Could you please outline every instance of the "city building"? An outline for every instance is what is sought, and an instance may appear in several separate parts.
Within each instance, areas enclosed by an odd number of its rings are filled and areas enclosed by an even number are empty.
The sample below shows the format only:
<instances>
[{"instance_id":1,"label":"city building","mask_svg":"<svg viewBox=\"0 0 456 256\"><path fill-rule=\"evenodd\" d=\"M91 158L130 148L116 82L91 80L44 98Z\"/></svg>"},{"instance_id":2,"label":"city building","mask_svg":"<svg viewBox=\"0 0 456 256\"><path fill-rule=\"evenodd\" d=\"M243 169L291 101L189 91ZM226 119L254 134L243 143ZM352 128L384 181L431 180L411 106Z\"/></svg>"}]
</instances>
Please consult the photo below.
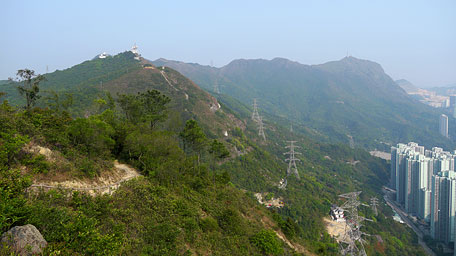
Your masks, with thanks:
<instances>
[{"instance_id":1,"label":"city building","mask_svg":"<svg viewBox=\"0 0 456 256\"><path fill-rule=\"evenodd\" d=\"M442 136L447 137L448 137L448 118L445 114L441 114L440 118L439 127L439 131Z\"/></svg>"},{"instance_id":2,"label":"city building","mask_svg":"<svg viewBox=\"0 0 456 256\"><path fill-rule=\"evenodd\" d=\"M452 109L453 117L454 118L456 118L456 105L449 107Z\"/></svg>"},{"instance_id":3,"label":"city building","mask_svg":"<svg viewBox=\"0 0 456 256\"><path fill-rule=\"evenodd\" d=\"M401 143L394 147L391 147L391 187L396 189L396 201L403 206L404 210L410 215L429 223L431 228L431 235L434 239L448 243L455 241L456 217L456 180L455 163L456 151L451 153L438 147L433 147L430 151L414 142L406 144Z\"/></svg>"},{"instance_id":4,"label":"city building","mask_svg":"<svg viewBox=\"0 0 456 256\"><path fill-rule=\"evenodd\" d=\"M456 95L450 95L449 98L450 103L450 107L454 107L456 104Z\"/></svg>"},{"instance_id":5,"label":"city building","mask_svg":"<svg viewBox=\"0 0 456 256\"><path fill-rule=\"evenodd\" d=\"M431 202L431 214L430 218L431 230L431 235L434 239L446 242L447 243L454 241L454 234L456 206L456 173L453 171L442 171L432 177Z\"/></svg>"}]
</instances>

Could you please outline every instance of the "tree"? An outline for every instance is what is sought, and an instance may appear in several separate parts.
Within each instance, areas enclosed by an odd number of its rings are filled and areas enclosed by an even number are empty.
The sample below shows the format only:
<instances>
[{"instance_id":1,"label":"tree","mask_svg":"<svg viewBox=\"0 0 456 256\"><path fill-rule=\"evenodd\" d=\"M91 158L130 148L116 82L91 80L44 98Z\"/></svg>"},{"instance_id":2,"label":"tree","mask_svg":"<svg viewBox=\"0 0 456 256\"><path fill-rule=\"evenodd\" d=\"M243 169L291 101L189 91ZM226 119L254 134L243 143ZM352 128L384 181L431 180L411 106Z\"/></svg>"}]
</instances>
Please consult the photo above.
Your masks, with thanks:
<instances>
[{"instance_id":1,"label":"tree","mask_svg":"<svg viewBox=\"0 0 456 256\"><path fill-rule=\"evenodd\" d=\"M89 157L102 156L108 156L111 154L111 150L114 148L115 142L112 138L115 132L113 128L108 124L102 120L99 119L98 116L93 116L89 118L79 118L71 122L67 130L69 138L73 145L79 147L87 153Z\"/></svg>"},{"instance_id":2,"label":"tree","mask_svg":"<svg viewBox=\"0 0 456 256\"><path fill-rule=\"evenodd\" d=\"M26 99L26 109L28 110L35 105L36 101L40 98L39 91L39 83L45 79L45 77L41 75L36 75L34 70L25 69L17 71L16 79L9 78L10 81L19 83L18 88L19 93Z\"/></svg>"},{"instance_id":3,"label":"tree","mask_svg":"<svg viewBox=\"0 0 456 256\"><path fill-rule=\"evenodd\" d=\"M166 109L166 105L170 102L170 98L162 94L156 90L149 90L144 93L138 93L138 97L142 104L144 113L144 120L150 124L150 128L153 128L157 122L165 120L167 117Z\"/></svg>"},{"instance_id":4,"label":"tree","mask_svg":"<svg viewBox=\"0 0 456 256\"><path fill-rule=\"evenodd\" d=\"M126 117L131 123L136 124L143 122L149 123L150 128L154 128L157 122L163 121L167 118L166 105L170 102L170 98L162 94L156 90L149 90L143 93L139 93L136 95L130 95L120 94L118 100L117 100Z\"/></svg>"},{"instance_id":5,"label":"tree","mask_svg":"<svg viewBox=\"0 0 456 256\"><path fill-rule=\"evenodd\" d=\"M133 95L119 94L118 96L117 103L118 101L120 107L124 113L127 120L133 124L137 124L140 122L141 116L141 104L137 97Z\"/></svg>"},{"instance_id":6,"label":"tree","mask_svg":"<svg viewBox=\"0 0 456 256\"><path fill-rule=\"evenodd\" d=\"M207 144L207 139L202 129L195 120L188 120L185 125L184 130L180 133L180 137L183 139L184 145L184 150L191 150L197 153L198 159L198 164L201 156L201 154L204 150Z\"/></svg>"},{"instance_id":7,"label":"tree","mask_svg":"<svg viewBox=\"0 0 456 256\"><path fill-rule=\"evenodd\" d=\"M46 103L49 107L51 109L57 112L64 111L68 111L69 107L73 104L73 95L70 93L59 94L56 92L51 90L50 92L49 90L49 96L45 97Z\"/></svg>"},{"instance_id":8,"label":"tree","mask_svg":"<svg viewBox=\"0 0 456 256\"><path fill-rule=\"evenodd\" d=\"M226 158L230 156L230 153L226 147L223 143L218 141L219 140L214 139L210 144L209 153L211 153L215 158L222 159Z\"/></svg>"}]
</instances>

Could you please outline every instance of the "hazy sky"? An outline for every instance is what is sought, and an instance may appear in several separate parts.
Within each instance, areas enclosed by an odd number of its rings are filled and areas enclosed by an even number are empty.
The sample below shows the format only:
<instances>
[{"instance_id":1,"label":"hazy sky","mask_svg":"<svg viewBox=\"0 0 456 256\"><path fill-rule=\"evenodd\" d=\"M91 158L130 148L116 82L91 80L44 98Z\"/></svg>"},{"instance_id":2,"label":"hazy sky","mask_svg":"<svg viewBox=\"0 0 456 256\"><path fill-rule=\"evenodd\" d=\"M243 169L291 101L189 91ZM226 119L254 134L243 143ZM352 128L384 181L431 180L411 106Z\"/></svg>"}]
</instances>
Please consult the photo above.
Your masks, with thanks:
<instances>
[{"instance_id":1,"label":"hazy sky","mask_svg":"<svg viewBox=\"0 0 456 256\"><path fill-rule=\"evenodd\" d=\"M419 86L432 86L456 83L456 0L440 1L406 1L370 0L350 1L346 0L284 1L197 1L70 1L44 1L0 0L0 80L14 76L17 69L30 68L44 74L47 65L50 71L67 68L91 58L104 51L113 54L127 50L136 42L143 57L153 60L160 57L204 64L225 65L235 58L265 58L284 57L306 64L317 64L342 58L348 53L353 56L378 62L384 67L385 71L395 79L404 78Z\"/></svg>"}]
</instances>

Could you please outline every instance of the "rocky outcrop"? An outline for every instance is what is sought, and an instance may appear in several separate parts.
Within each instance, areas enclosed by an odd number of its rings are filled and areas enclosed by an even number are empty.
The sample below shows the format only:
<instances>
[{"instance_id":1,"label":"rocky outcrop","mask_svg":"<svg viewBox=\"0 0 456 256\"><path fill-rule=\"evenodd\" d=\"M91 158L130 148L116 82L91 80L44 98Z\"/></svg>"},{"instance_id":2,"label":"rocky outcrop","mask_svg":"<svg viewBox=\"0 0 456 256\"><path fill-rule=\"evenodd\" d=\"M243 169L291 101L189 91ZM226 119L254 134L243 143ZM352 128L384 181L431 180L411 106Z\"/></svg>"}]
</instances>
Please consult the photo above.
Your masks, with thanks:
<instances>
[{"instance_id":1,"label":"rocky outcrop","mask_svg":"<svg viewBox=\"0 0 456 256\"><path fill-rule=\"evenodd\" d=\"M12 228L1 236L0 244L0 248L5 249L5 247L10 251L15 253L19 255L41 255L42 251L47 245L46 241L36 227L30 224L22 226L17 226Z\"/></svg>"}]
</instances>

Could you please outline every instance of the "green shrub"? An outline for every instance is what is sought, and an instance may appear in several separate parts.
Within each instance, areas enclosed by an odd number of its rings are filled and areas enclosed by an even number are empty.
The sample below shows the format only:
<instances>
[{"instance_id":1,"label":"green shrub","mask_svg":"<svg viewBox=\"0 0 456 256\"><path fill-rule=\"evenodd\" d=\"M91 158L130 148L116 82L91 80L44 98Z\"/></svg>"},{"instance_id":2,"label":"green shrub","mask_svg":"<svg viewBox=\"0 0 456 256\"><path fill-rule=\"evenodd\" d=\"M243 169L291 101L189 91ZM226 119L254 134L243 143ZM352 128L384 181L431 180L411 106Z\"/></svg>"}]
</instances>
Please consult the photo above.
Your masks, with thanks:
<instances>
[{"instance_id":1,"label":"green shrub","mask_svg":"<svg viewBox=\"0 0 456 256\"><path fill-rule=\"evenodd\" d=\"M200 220L200 226L203 231L206 232L214 231L218 229L218 225L216 220L212 217L211 216L207 216L207 217Z\"/></svg>"},{"instance_id":2,"label":"green shrub","mask_svg":"<svg viewBox=\"0 0 456 256\"><path fill-rule=\"evenodd\" d=\"M78 159L77 164L78 167L81 172L86 175L90 177L93 177L98 174L98 170L96 169L96 165L94 165L93 161L86 157L81 157L83 158Z\"/></svg>"},{"instance_id":3,"label":"green shrub","mask_svg":"<svg viewBox=\"0 0 456 256\"><path fill-rule=\"evenodd\" d=\"M93 117L89 118L80 118L73 121L70 125L68 129L69 138L73 145L78 147L82 150L87 153L89 157L109 156L113 147L114 149L115 142L112 138L115 132L113 128L108 124L101 120L97 119L97 117Z\"/></svg>"},{"instance_id":4,"label":"green shrub","mask_svg":"<svg viewBox=\"0 0 456 256\"><path fill-rule=\"evenodd\" d=\"M178 237L180 233L180 229L176 226L172 224L168 223L163 223L147 228L144 239L150 245L144 248L143 253L149 255L176 255L176 242Z\"/></svg>"},{"instance_id":5,"label":"green shrub","mask_svg":"<svg viewBox=\"0 0 456 256\"><path fill-rule=\"evenodd\" d=\"M48 161L47 163L45 156L41 155L38 155L34 156L28 156L23 162L23 164L32 169L33 173L42 173L46 174L50 169L50 165Z\"/></svg>"},{"instance_id":6,"label":"green shrub","mask_svg":"<svg viewBox=\"0 0 456 256\"><path fill-rule=\"evenodd\" d=\"M283 253L282 243L279 241L276 235L273 231L269 230L262 230L250 238L251 243L255 245L257 247L264 253L270 255L277 255Z\"/></svg>"},{"instance_id":7,"label":"green shrub","mask_svg":"<svg viewBox=\"0 0 456 256\"><path fill-rule=\"evenodd\" d=\"M267 201L272 199L274 197L274 193L272 192L268 193L267 194L265 197L265 201L266 199Z\"/></svg>"},{"instance_id":8,"label":"green shrub","mask_svg":"<svg viewBox=\"0 0 456 256\"><path fill-rule=\"evenodd\" d=\"M231 234L236 234L240 233L242 225L242 219L239 213L239 212L234 209L229 208L229 209L224 210L218 217L218 225L222 228L224 232Z\"/></svg>"}]
</instances>

